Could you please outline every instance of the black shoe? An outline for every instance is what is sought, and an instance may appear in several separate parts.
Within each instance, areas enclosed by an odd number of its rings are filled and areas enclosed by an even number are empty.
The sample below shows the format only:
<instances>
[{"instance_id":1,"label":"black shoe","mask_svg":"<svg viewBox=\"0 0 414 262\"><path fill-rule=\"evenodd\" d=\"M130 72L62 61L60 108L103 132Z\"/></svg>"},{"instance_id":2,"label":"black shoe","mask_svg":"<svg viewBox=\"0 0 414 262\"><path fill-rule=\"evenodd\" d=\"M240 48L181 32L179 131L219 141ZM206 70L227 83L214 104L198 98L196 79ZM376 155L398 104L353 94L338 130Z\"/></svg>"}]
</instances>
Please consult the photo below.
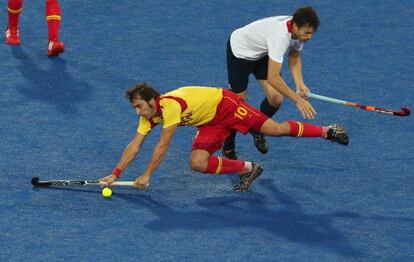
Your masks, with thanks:
<instances>
[{"instance_id":1,"label":"black shoe","mask_svg":"<svg viewBox=\"0 0 414 262\"><path fill-rule=\"evenodd\" d=\"M233 160L237 160L237 154L235 150L236 149L224 150L224 147L222 150L222 154L225 158Z\"/></svg>"},{"instance_id":2,"label":"black shoe","mask_svg":"<svg viewBox=\"0 0 414 262\"><path fill-rule=\"evenodd\" d=\"M328 126L329 129L327 133L327 139L333 142L340 143L338 144L347 145L349 142L349 138L346 129L339 126L335 124Z\"/></svg>"},{"instance_id":3,"label":"black shoe","mask_svg":"<svg viewBox=\"0 0 414 262\"><path fill-rule=\"evenodd\" d=\"M259 133L253 133L254 143L257 149L260 153L265 154L268 152L267 140L265 136Z\"/></svg>"},{"instance_id":4,"label":"black shoe","mask_svg":"<svg viewBox=\"0 0 414 262\"><path fill-rule=\"evenodd\" d=\"M240 175L240 182L234 186L234 191L237 192L243 192L248 191L252 183L256 178L260 176L263 170L263 169L260 165L253 162L252 165L252 171L249 173L242 175Z\"/></svg>"}]
</instances>

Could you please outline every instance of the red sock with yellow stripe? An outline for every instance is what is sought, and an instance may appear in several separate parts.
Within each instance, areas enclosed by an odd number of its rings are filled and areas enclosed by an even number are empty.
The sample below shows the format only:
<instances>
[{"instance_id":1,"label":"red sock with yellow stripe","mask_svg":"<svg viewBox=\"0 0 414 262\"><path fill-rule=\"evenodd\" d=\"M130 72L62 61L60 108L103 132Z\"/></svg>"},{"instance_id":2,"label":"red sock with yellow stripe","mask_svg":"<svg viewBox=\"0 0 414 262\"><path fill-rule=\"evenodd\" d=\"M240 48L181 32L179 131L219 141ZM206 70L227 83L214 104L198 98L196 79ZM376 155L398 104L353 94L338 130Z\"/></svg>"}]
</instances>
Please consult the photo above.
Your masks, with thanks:
<instances>
[{"instance_id":1,"label":"red sock with yellow stripe","mask_svg":"<svg viewBox=\"0 0 414 262\"><path fill-rule=\"evenodd\" d=\"M48 34L49 40L53 40L54 41L58 40L61 18L61 10L59 5L58 0L46 0L46 17L48 28Z\"/></svg>"},{"instance_id":2,"label":"red sock with yellow stripe","mask_svg":"<svg viewBox=\"0 0 414 262\"><path fill-rule=\"evenodd\" d=\"M298 122L290 120L286 122L289 122L291 128L290 132L290 136L295 137L325 137L328 129L321 126L318 126L306 123Z\"/></svg>"},{"instance_id":3,"label":"red sock with yellow stripe","mask_svg":"<svg viewBox=\"0 0 414 262\"><path fill-rule=\"evenodd\" d=\"M232 160L220 157L214 156L210 156L208 159L208 165L206 170L205 173L212 174L225 174L238 173L242 173L244 169L245 163L245 161L239 160Z\"/></svg>"},{"instance_id":4,"label":"red sock with yellow stripe","mask_svg":"<svg viewBox=\"0 0 414 262\"><path fill-rule=\"evenodd\" d=\"M11 27L18 27L19 21L19 16L21 12L23 3L23 0L9 0L8 3L8 26Z\"/></svg>"}]
</instances>

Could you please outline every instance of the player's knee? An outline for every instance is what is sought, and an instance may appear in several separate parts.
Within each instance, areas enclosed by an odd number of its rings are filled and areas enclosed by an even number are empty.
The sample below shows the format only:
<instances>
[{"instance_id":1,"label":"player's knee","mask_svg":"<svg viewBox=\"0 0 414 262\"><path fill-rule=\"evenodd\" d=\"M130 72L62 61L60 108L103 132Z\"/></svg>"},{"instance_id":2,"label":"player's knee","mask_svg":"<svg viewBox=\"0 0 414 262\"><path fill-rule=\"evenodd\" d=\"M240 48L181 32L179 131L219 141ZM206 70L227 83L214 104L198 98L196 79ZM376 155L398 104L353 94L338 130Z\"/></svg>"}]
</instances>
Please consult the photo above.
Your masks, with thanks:
<instances>
[{"instance_id":1,"label":"player's knee","mask_svg":"<svg viewBox=\"0 0 414 262\"><path fill-rule=\"evenodd\" d=\"M262 126L260 130L260 133L265 134L263 135L278 137L276 136L281 136L285 135L288 131L282 122L282 124L281 124L271 119L268 119Z\"/></svg>"},{"instance_id":2,"label":"player's knee","mask_svg":"<svg viewBox=\"0 0 414 262\"><path fill-rule=\"evenodd\" d=\"M274 107L278 107L282 104L284 97L284 96L280 94L276 94L271 97L270 96L270 100L268 97L268 100L271 106Z\"/></svg>"},{"instance_id":3,"label":"player's knee","mask_svg":"<svg viewBox=\"0 0 414 262\"><path fill-rule=\"evenodd\" d=\"M204 172L206 169L208 164L206 160L202 158L192 157L190 160L189 164L191 169L195 171L202 172Z\"/></svg>"}]
</instances>

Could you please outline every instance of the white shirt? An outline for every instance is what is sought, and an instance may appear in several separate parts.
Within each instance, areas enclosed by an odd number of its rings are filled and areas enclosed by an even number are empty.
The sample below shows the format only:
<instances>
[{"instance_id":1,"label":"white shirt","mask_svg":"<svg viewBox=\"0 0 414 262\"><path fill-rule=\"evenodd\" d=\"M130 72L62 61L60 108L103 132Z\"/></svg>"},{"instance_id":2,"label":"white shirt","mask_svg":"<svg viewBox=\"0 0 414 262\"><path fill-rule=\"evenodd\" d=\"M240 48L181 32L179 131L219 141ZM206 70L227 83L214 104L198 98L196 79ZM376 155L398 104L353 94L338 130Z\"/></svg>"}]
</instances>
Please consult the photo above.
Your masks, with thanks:
<instances>
[{"instance_id":1,"label":"white shirt","mask_svg":"<svg viewBox=\"0 0 414 262\"><path fill-rule=\"evenodd\" d=\"M282 64L284 55L290 47L298 51L301 51L303 47L303 43L298 40L294 40L291 38L291 34L288 29L287 22L292 19L292 16L275 16L258 20L234 31L231 35L230 40L230 44L234 55L238 58L255 61L260 59L267 55L273 60Z\"/></svg>"}]
</instances>

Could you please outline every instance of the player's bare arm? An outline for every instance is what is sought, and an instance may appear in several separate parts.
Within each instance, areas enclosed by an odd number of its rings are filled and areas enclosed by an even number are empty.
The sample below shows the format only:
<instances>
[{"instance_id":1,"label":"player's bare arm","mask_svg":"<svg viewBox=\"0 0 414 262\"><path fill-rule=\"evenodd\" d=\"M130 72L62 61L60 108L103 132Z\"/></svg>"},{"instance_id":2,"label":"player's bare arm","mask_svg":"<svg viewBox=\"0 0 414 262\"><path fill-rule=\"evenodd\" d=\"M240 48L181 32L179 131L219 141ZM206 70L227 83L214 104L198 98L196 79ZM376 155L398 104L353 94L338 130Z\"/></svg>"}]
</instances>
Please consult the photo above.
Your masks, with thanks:
<instances>
[{"instance_id":1,"label":"player's bare arm","mask_svg":"<svg viewBox=\"0 0 414 262\"><path fill-rule=\"evenodd\" d=\"M125 170L129 165L135 158L139 152L141 146L144 141L146 136L141 134L137 132L134 137L124 150L118 163L116 167L120 170ZM119 178L115 174L111 174L107 176L100 179L100 180L106 182L108 186Z\"/></svg>"},{"instance_id":2,"label":"player's bare arm","mask_svg":"<svg viewBox=\"0 0 414 262\"><path fill-rule=\"evenodd\" d=\"M288 55L289 66L292 76L293 79L296 86L296 92L303 97L309 92L309 88L304 84L302 73L301 52L291 48Z\"/></svg>"},{"instance_id":3,"label":"player's bare arm","mask_svg":"<svg viewBox=\"0 0 414 262\"><path fill-rule=\"evenodd\" d=\"M294 101L298 109L302 115L306 119L314 119L316 112L310 103L294 92L288 87L286 83L280 75L280 71L282 66L283 65L269 58L268 67L268 75L267 80L270 85L282 94Z\"/></svg>"},{"instance_id":4,"label":"player's bare arm","mask_svg":"<svg viewBox=\"0 0 414 262\"><path fill-rule=\"evenodd\" d=\"M147 167L141 176L137 177L134 182L134 187L141 189L147 187L148 184L153 173L160 164L165 156L168 150L170 143L178 125L177 124L164 129L163 129L158 143L155 147L150 161Z\"/></svg>"}]
</instances>

